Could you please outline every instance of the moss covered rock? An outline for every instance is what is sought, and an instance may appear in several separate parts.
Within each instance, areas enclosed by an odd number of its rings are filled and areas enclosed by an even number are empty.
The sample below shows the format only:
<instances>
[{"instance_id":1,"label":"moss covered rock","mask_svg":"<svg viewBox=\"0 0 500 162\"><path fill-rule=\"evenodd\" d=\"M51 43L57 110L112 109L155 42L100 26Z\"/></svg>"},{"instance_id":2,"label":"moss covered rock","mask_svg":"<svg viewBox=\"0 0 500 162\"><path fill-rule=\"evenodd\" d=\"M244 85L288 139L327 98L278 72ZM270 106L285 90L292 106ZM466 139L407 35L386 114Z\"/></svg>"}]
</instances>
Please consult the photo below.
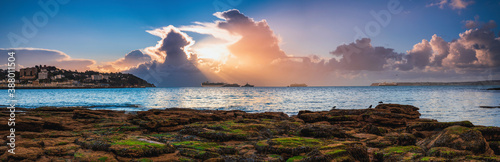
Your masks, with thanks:
<instances>
[{"instance_id":1,"label":"moss covered rock","mask_svg":"<svg viewBox=\"0 0 500 162\"><path fill-rule=\"evenodd\" d=\"M490 154L494 152L489 148L489 144L485 140L480 131L460 126L452 126L447 128L440 133L424 140L420 141L418 144L426 149L430 149L434 147L447 147L459 150L467 150L472 152L476 154L481 153L485 153Z\"/></svg>"},{"instance_id":2,"label":"moss covered rock","mask_svg":"<svg viewBox=\"0 0 500 162\"><path fill-rule=\"evenodd\" d=\"M388 147L381 150L375 154L375 158L381 161L408 161L417 160L422 157L425 153L423 149L417 146L396 146L392 147Z\"/></svg>"}]
</instances>

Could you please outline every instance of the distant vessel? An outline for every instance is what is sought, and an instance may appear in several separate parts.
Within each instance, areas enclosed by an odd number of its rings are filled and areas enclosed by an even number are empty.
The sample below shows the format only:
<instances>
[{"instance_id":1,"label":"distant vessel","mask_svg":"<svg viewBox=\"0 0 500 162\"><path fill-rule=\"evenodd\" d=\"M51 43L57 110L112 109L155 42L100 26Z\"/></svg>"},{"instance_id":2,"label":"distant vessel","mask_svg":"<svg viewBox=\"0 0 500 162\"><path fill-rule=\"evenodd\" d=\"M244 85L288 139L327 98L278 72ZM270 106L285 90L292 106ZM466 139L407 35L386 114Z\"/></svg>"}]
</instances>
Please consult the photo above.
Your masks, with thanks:
<instances>
[{"instance_id":1,"label":"distant vessel","mask_svg":"<svg viewBox=\"0 0 500 162\"><path fill-rule=\"evenodd\" d=\"M201 83L201 86L204 87L222 87L226 84L221 82L222 83L212 83L208 81Z\"/></svg>"},{"instance_id":2,"label":"distant vessel","mask_svg":"<svg viewBox=\"0 0 500 162\"><path fill-rule=\"evenodd\" d=\"M225 84L221 87L239 87L241 86L235 83L233 84Z\"/></svg>"},{"instance_id":3,"label":"distant vessel","mask_svg":"<svg viewBox=\"0 0 500 162\"><path fill-rule=\"evenodd\" d=\"M248 84L246 84L243 86L241 87L254 87L254 85L251 85L247 83Z\"/></svg>"},{"instance_id":4,"label":"distant vessel","mask_svg":"<svg viewBox=\"0 0 500 162\"><path fill-rule=\"evenodd\" d=\"M301 84L290 84L289 87L307 87L307 85L303 83Z\"/></svg>"},{"instance_id":5,"label":"distant vessel","mask_svg":"<svg viewBox=\"0 0 500 162\"><path fill-rule=\"evenodd\" d=\"M229 84L222 82L214 83L207 81L200 84L202 85L200 86L205 87L239 87L241 86L235 83L233 84Z\"/></svg>"}]
</instances>

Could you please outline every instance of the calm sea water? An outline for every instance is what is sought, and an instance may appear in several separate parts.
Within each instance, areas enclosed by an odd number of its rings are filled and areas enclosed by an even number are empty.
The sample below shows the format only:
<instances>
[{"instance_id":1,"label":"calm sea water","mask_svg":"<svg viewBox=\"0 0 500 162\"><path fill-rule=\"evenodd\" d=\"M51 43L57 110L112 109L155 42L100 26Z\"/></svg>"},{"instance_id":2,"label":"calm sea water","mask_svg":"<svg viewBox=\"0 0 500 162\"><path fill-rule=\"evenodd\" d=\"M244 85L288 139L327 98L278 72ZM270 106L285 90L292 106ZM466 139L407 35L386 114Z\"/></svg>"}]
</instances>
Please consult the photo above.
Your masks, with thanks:
<instances>
[{"instance_id":1,"label":"calm sea water","mask_svg":"<svg viewBox=\"0 0 500 162\"><path fill-rule=\"evenodd\" d=\"M18 107L25 107L32 108L44 106L95 106L95 109L109 109L134 111L161 108L177 107L203 109L236 110L241 110L249 112L282 111L290 115L296 115L299 110L311 110L315 111L330 110L333 105L340 109L355 109L366 108L370 105L376 106L380 100L387 103L409 104L419 107L422 117L436 119L440 121L453 121L468 120L477 125L500 126L500 108L487 109L478 106L500 106L500 91L487 91L488 86L417 86L397 87L295 87L291 88L281 87L274 87L236 88L232 87L220 88L204 88L200 87L178 88L132 88L110 89L47 89L17 90ZM1 105L7 105L7 91L0 97Z\"/></svg>"}]
</instances>

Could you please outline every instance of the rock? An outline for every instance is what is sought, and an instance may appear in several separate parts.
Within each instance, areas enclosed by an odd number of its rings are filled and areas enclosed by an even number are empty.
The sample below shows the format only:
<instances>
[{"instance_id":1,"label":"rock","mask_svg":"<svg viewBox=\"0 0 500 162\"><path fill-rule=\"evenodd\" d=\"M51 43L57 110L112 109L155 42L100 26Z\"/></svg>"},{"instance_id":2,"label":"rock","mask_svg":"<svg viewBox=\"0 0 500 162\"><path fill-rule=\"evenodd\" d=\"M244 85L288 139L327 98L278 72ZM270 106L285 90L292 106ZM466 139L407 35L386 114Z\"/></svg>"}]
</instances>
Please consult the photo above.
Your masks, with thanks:
<instances>
[{"instance_id":1,"label":"rock","mask_svg":"<svg viewBox=\"0 0 500 162\"><path fill-rule=\"evenodd\" d=\"M447 147L459 150L467 150L472 152L476 154L491 154L493 151L489 148L489 144L487 143L485 139L482 135L480 131L460 126L452 126L445 129L438 134L418 142L418 146L419 145L427 149L430 149L434 147Z\"/></svg>"},{"instance_id":2,"label":"rock","mask_svg":"<svg viewBox=\"0 0 500 162\"><path fill-rule=\"evenodd\" d=\"M414 161L418 159L424 155L425 153L423 149L417 146L397 146L393 147L388 147L381 150L375 154L375 158L379 161Z\"/></svg>"},{"instance_id":3,"label":"rock","mask_svg":"<svg viewBox=\"0 0 500 162\"><path fill-rule=\"evenodd\" d=\"M490 148L494 151L494 154L499 155L500 155L500 141L489 141Z\"/></svg>"},{"instance_id":4,"label":"rock","mask_svg":"<svg viewBox=\"0 0 500 162\"><path fill-rule=\"evenodd\" d=\"M276 138L268 140L258 141L255 147L259 153L264 153L283 154L283 153L292 155L293 156L298 155L302 153L306 153L320 146L321 142L320 140L311 138L295 137L286 137L282 138Z\"/></svg>"},{"instance_id":5,"label":"rock","mask_svg":"<svg viewBox=\"0 0 500 162\"><path fill-rule=\"evenodd\" d=\"M349 154L355 159L358 161L363 162L368 162L370 161L366 146L365 146L361 144L351 144L353 145L348 145L346 148L348 154Z\"/></svg>"},{"instance_id":6,"label":"rock","mask_svg":"<svg viewBox=\"0 0 500 162\"><path fill-rule=\"evenodd\" d=\"M380 128L372 124L367 124L367 125L363 127L361 131L367 133L378 135L382 135L388 132L386 131L388 130L386 130L382 128Z\"/></svg>"},{"instance_id":7,"label":"rock","mask_svg":"<svg viewBox=\"0 0 500 162\"><path fill-rule=\"evenodd\" d=\"M16 147L15 154L12 154L8 153L3 155L6 155L11 159L18 161L25 160L29 160L34 161L38 159L42 154L43 156L43 150L39 148L33 147L32 148ZM3 159L2 161L4 161Z\"/></svg>"},{"instance_id":8,"label":"rock","mask_svg":"<svg viewBox=\"0 0 500 162\"><path fill-rule=\"evenodd\" d=\"M325 138L332 138L334 137L343 138L352 137L348 134L347 134L342 130L341 130L337 127L330 125L321 125L313 124L309 124L300 130L300 135L306 137Z\"/></svg>"},{"instance_id":9,"label":"rock","mask_svg":"<svg viewBox=\"0 0 500 162\"><path fill-rule=\"evenodd\" d=\"M419 118L421 114L417 111L420 109L416 107L411 105L407 105L391 104L380 104L375 107L375 110L379 111L382 110L382 112L386 112L392 115L392 114L396 115L392 117L398 117L410 119L415 119Z\"/></svg>"},{"instance_id":10,"label":"rock","mask_svg":"<svg viewBox=\"0 0 500 162\"><path fill-rule=\"evenodd\" d=\"M118 160L114 157L115 155L111 153L107 152L99 151L95 151L79 149L78 151L74 153L73 157L78 161L94 161L99 162L103 161L108 162L117 162Z\"/></svg>"},{"instance_id":11,"label":"rock","mask_svg":"<svg viewBox=\"0 0 500 162\"><path fill-rule=\"evenodd\" d=\"M76 139L74 143L80 145L82 148L89 149L96 151L109 151L110 146L111 148L111 143L105 140L101 139L95 139L89 138L91 139Z\"/></svg>"},{"instance_id":12,"label":"rock","mask_svg":"<svg viewBox=\"0 0 500 162\"><path fill-rule=\"evenodd\" d=\"M500 127L474 127L474 129L480 131L485 139L488 141L500 141Z\"/></svg>"},{"instance_id":13,"label":"rock","mask_svg":"<svg viewBox=\"0 0 500 162\"><path fill-rule=\"evenodd\" d=\"M415 145L416 143L416 138L414 135L407 133L399 133L401 134L395 133L390 133L386 135L385 138L389 140L395 145L404 146Z\"/></svg>"},{"instance_id":14,"label":"rock","mask_svg":"<svg viewBox=\"0 0 500 162\"><path fill-rule=\"evenodd\" d=\"M127 140L123 140L113 143L109 149L114 153L119 156L126 157L144 157L157 156L161 154L168 153L173 153L175 150L174 146L167 144L150 143L150 142L141 141L133 139L129 139Z\"/></svg>"},{"instance_id":15,"label":"rock","mask_svg":"<svg viewBox=\"0 0 500 162\"><path fill-rule=\"evenodd\" d=\"M80 146L73 144L70 144L66 145L62 145L46 147L44 148L44 152L46 155L55 156L60 156L73 155L80 147Z\"/></svg>"},{"instance_id":16,"label":"rock","mask_svg":"<svg viewBox=\"0 0 500 162\"><path fill-rule=\"evenodd\" d=\"M474 127L474 125L469 121L461 121L457 122L418 122L409 124L409 125L407 128L408 131L416 130L417 131L439 131L446 128L451 126L458 125L465 127Z\"/></svg>"},{"instance_id":17,"label":"rock","mask_svg":"<svg viewBox=\"0 0 500 162\"><path fill-rule=\"evenodd\" d=\"M428 156L441 157L449 159L453 159L453 158L461 156L472 155L472 152L463 150L458 150L446 147L434 147L430 149L429 149L427 153Z\"/></svg>"}]
</instances>

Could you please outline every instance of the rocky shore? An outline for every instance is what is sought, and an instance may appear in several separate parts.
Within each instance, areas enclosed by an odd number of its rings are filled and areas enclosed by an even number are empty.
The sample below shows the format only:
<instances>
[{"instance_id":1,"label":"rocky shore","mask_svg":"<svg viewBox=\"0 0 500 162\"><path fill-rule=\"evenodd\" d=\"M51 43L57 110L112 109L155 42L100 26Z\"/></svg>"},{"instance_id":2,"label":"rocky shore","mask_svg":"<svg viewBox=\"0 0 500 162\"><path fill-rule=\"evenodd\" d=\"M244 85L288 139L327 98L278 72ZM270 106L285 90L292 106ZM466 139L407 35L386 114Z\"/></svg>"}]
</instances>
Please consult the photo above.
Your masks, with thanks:
<instances>
[{"instance_id":1,"label":"rocky shore","mask_svg":"<svg viewBox=\"0 0 500 162\"><path fill-rule=\"evenodd\" d=\"M0 140L0 161L138 161L142 162L159 161L343 161L500 161L500 127L492 127L476 126L467 121L449 122L438 122L434 120L421 118L417 107L408 105L382 104L372 109L336 109L318 112L300 111L298 115L290 117L280 112L252 113L236 111L197 110L176 108L135 112L129 112L105 110L90 110L82 108L57 108L17 109L16 116L16 144L15 155L7 152L8 135L10 128L7 124L10 112L2 108L0 129L2 136Z\"/></svg>"}]
</instances>

